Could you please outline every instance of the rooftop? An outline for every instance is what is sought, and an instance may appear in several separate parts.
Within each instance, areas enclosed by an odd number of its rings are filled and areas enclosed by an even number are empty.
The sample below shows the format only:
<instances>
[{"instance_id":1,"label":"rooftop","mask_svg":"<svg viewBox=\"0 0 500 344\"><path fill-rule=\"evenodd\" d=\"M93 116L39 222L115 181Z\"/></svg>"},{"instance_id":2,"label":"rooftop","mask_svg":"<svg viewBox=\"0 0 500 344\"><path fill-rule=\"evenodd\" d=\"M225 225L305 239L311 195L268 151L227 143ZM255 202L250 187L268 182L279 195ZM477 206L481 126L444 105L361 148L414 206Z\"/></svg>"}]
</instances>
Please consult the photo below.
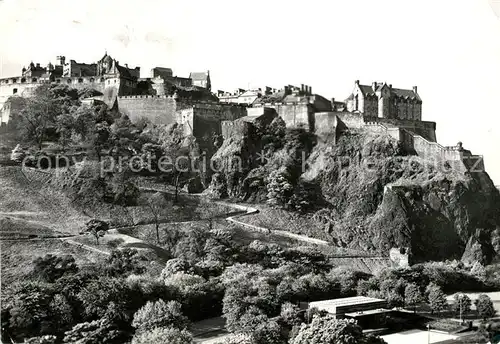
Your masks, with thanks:
<instances>
[{"instance_id":1,"label":"rooftop","mask_svg":"<svg viewBox=\"0 0 500 344\"><path fill-rule=\"evenodd\" d=\"M328 300L312 302L309 303L309 308L315 307L324 309L342 306L358 305L363 304L377 303L381 302L385 302L385 300L381 299L374 298L362 296L357 296L355 297L342 298L336 299Z\"/></svg>"}]
</instances>

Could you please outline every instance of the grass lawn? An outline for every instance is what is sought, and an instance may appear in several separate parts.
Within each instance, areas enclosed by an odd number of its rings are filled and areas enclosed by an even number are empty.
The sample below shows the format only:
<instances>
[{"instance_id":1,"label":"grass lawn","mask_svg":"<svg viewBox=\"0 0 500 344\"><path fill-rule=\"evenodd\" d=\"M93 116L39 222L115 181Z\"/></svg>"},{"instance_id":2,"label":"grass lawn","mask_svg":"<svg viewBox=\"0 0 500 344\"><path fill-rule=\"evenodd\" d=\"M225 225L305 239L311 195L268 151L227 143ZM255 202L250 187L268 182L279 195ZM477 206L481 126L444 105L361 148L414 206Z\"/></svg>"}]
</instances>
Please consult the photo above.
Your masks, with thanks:
<instances>
[{"instance_id":1,"label":"grass lawn","mask_svg":"<svg viewBox=\"0 0 500 344\"><path fill-rule=\"evenodd\" d=\"M75 210L71 204L71 200L61 192L42 183L30 183L26 178L19 167L0 167L0 218L2 222L1 228L3 232L10 232L1 237L9 236L20 237L39 234L45 237L51 231L68 234L76 234L88 219L88 217Z\"/></svg>"}]
</instances>

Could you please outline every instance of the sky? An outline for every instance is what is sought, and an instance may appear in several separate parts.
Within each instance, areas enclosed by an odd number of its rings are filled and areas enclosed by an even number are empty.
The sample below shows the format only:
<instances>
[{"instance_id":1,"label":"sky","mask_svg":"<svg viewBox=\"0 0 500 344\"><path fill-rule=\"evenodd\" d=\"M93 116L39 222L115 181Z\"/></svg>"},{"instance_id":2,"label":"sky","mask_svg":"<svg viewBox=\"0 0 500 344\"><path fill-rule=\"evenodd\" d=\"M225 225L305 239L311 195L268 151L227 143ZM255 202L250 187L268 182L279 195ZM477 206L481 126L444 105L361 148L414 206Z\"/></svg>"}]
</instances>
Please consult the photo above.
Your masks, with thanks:
<instances>
[{"instance_id":1,"label":"sky","mask_svg":"<svg viewBox=\"0 0 500 344\"><path fill-rule=\"evenodd\" d=\"M500 123L500 0L312 0L304 1L258 0L241 2L233 0L115 0L0 0L0 77L19 75L21 67L33 61L45 65L59 54L80 62L94 63L107 52L123 64L128 63L129 67L140 66L142 76L147 77L151 68L159 66L172 68L175 75L187 77L191 71L210 71L213 89L231 91L238 88L308 84L313 91L327 98L345 99L352 91L355 79L369 85L374 81L384 81L398 88L410 88L416 84L423 102L423 120L437 121L437 140L443 145L455 145L459 140L474 154L484 155L486 169L496 184L500 184Z\"/></svg>"}]
</instances>

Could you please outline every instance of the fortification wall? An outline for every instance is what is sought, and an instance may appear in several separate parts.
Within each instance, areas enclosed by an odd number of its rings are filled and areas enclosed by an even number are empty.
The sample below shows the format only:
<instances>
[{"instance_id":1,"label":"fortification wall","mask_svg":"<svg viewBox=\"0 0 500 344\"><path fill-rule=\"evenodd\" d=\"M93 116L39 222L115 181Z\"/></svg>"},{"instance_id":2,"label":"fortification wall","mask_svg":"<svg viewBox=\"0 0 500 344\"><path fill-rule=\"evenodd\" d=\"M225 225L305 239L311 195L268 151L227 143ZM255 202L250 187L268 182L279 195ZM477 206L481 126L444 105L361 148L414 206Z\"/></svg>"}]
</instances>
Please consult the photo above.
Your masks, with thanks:
<instances>
[{"instance_id":1,"label":"fortification wall","mask_svg":"<svg viewBox=\"0 0 500 344\"><path fill-rule=\"evenodd\" d=\"M120 112L126 115L133 121L137 121L143 118L146 118L156 125L167 125L176 122L176 102L174 98L167 96L156 96L140 95L138 96L118 96L118 105Z\"/></svg>"},{"instance_id":2,"label":"fortification wall","mask_svg":"<svg viewBox=\"0 0 500 344\"><path fill-rule=\"evenodd\" d=\"M406 129L418 135L419 135L432 142L436 142L436 123L434 122L415 120L409 120L397 119L383 118L368 116L364 116L363 118L365 122L374 122L384 124L389 127L392 126L396 126L400 128Z\"/></svg>"},{"instance_id":3,"label":"fortification wall","mask_svg":"<svg viewBox=\"0 0 500 344\"><path fill-rule=\"evenodd\" d=\"M2 108L5 103L10 96L14 95L25 96L23 97L31 96L36 88L42 85L42 83L34 82L8 82L13 80L11 79L0 79L0 108ZM7 81L7 83L4 82Z\"/></svg>"},{"instance_id":4,"label":"fortification wall","mask_svg":"<svg viewBox=\"0 0 500 344\"><path fill-rule=\"evenodd\" d=\"M289 128L305 128L311 131L315 130L314 129L314 110L311 104L304 102L299 103L266 103L261 105L261 107L273 108L284 121L288 129Z\"/></svg>"},{"instance_id":5,"label":"fortification wall","mask_svg":"<svg viewBox=\"0 0 500 344\"><path fill-rule=\"evenodd\" d=\"M364 122L362 114L358 113L354 113L346 111L347 112L337 112L336 115L342 124L343 124L348 128L360 129L364 126Z\"/></svg>"}]
</instances>

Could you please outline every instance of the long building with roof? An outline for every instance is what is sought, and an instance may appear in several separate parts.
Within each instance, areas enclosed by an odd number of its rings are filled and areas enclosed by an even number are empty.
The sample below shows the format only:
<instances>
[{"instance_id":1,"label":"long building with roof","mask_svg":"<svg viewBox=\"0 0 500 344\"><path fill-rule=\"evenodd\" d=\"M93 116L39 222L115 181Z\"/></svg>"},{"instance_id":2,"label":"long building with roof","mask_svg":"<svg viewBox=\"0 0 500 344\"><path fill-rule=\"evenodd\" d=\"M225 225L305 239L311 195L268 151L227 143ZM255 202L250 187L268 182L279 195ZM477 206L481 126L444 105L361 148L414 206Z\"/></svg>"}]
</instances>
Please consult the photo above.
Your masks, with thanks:
<instances>
[{"instance_id":1,"label":"long building with roof","mask_svg":"<svg viewBox=\"0 0 500 344\"><path fill-rule=\"evenodd\" d=\"M405 89L393 88L392 85L383 82L373 82L372 85L366 85L360 84L359 80L356 80L353 92L346 100L346 107L349 112L359 112L368 117L372 117L407 120L416 120L420 121L422 117L422 101L417 91L417 87L413 85L412 89Z\"/></svg>"}]
</instances>

